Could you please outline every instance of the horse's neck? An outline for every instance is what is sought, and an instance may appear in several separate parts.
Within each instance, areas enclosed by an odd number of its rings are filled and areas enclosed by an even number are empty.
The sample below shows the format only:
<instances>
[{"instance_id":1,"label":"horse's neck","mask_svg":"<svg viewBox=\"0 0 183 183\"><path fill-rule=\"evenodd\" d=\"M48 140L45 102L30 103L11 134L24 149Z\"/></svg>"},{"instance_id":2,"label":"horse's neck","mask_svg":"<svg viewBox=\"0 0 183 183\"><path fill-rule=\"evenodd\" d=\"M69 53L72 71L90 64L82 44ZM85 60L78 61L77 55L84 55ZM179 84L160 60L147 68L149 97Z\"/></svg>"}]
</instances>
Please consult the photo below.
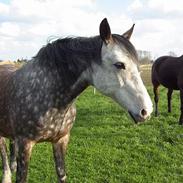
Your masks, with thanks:
<instances>
[{"instance_id":1,"label":"horse's neck","mask_svg":"<svg viewBox=\"0 0 183 183\"><path fill-rule=\"evenodd\" d=\"M60 76L60 73L56 71L56 67L54 70L54 68L50 69L51 68L46 68L38 66L39 67L33 67L36 69L31 73L36 73L33 80L35 80L39 78L40 82L39 83L44 86L41 86L46 91L41 91L43 92L42 95L48 95L53 96L50 98L55 98L58 100L60 100L60 105L62 105L66 106L72 102L82 91L88 87L89 83L87 82L87 78L89 73L87 71L83 71L81 75L76 78L75 77L75 82L70 85L66 85L67 81L67 78L63 79L63 76ZM40 86L38 86L39 90L41 90L40 87ZM66 83L65 81L66 79Z\"/></svg>"},{"instance_id":2,"label":"horse's neck","mask_svg":"<svg viewBox=\"0 0 183 183\"><path fill-rule=\"evenodd\" d=\"M68 95L68 99L71 100L75 99L76 97L80 95L80 93L86 89L89 85L89 74L88 70L85 70L79 77L75 83L71 86L69 91L71 91L66 95Z\"/></svg>"}]
</instances>

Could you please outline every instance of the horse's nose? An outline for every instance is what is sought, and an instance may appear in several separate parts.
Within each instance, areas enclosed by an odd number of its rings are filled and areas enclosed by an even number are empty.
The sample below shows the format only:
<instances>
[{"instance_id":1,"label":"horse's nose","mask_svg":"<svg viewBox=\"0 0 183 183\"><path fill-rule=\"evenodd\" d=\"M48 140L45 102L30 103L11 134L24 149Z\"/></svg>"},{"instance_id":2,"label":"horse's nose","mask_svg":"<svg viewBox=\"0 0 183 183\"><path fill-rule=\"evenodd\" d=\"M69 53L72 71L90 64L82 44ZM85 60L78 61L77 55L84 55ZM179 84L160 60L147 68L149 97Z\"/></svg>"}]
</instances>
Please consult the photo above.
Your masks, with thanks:
<instances>
[{"instance_id":1,"label":"horse's nose","mask_svg":"<svg viewBox=\"0 0 183 183\"><path fill-rule=\"evenodd\" d=\"M141 111L141 115L144 119L146 117L147 113L148 112L144 109L142 109Z\"/></svg>"}]
</instances>

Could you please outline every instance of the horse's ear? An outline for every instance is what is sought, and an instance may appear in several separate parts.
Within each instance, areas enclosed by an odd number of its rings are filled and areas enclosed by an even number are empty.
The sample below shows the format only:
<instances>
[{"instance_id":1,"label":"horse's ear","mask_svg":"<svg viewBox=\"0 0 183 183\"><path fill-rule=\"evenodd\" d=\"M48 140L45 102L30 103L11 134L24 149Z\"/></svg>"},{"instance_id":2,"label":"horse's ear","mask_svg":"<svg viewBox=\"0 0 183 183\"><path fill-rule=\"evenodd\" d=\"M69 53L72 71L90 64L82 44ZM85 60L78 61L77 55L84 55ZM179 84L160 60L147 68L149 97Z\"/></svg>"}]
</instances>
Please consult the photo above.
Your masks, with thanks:
<instances>
[{"instance_id":1,"label":"horse's ear","mask_svg":"<svg viewBox=\"0 0 183 183\"><path fill-rule=\"evenodd\" d=\"M133 24L131 28L122 35L124 37L129 40L130 40L132 34L134 29L135 24Z\"/></svg>"},{"instance_id":2,"label":"horse's ear","mask_svg":"<svg viewBox=\"0 0 183 183\"><path fill-rule=\"evenodd\" d=\"M110 44L108 43L112 42L113 38L112 40L111 30L108 22L106 18L104 18L100 24L100 29L99 27L100 32L100 36L103 41L107 44Z\"/></svg>"}]
</instances>

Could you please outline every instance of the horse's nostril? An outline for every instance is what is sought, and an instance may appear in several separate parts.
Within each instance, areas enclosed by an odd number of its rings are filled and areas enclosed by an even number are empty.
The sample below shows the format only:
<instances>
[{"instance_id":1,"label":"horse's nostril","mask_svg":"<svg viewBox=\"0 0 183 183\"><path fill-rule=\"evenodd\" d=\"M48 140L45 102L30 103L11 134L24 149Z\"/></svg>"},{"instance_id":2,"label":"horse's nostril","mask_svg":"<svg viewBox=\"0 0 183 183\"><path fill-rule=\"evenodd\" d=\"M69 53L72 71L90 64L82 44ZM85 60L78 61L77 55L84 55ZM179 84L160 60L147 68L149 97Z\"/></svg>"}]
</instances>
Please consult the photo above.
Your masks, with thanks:
<instances>
[{"instance_id":1,"label":"horse's nostril","mask_svg":"<svg viewBox=\"0 0 183 183\"><path fill-rule=\"evenodd\" d=\"M144 109L141 110L141 115L144 116L148 115L147 114L147 111Z\"/></svg>"}]
</instances>

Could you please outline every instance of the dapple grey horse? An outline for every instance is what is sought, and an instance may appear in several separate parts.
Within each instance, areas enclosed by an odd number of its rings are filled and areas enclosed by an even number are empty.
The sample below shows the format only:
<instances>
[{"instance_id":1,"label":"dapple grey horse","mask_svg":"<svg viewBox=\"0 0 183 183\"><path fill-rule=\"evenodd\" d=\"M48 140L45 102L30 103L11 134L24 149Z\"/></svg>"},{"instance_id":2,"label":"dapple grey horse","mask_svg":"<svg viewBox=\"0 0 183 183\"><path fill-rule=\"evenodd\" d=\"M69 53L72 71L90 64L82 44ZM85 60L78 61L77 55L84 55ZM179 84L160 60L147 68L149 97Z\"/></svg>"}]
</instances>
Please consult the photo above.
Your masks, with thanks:
<instances>
[{"instance_id":1,"label":"dapple grey horse","mask_svg":"<svg viewBox=\"0 0 183 183\"><path fill-rule=\"evenodd\" d=\"M28 171L28 166L33 146L37 143L46 141L52 143L58 182L64 183L66 179L66 175L64 165L64 158L72 126L75 119L76 113L74 102L77 96L90 85L92 85L105 95L110 97L127 110L135 122L141 122L149 118L152 111L152 103L147 91L142 81L137 65L138 60L136 50L129 40L134 26L122 35L112 34L107 19L104 19L99 26L100 36L91 37L87 38L85 37L67 38L59 39L42 47L34 58L21 68L17 70L11 66L10 68L2 68L0 72L0 135L14 140L18 147L17 158L17 164L16 183L25 183ZM3 154L5 166L3 182L11 182L11 173L7 163L5 143L3 143L3 138L1 138L1 153Z\"/></svg>"}]
</instances>

